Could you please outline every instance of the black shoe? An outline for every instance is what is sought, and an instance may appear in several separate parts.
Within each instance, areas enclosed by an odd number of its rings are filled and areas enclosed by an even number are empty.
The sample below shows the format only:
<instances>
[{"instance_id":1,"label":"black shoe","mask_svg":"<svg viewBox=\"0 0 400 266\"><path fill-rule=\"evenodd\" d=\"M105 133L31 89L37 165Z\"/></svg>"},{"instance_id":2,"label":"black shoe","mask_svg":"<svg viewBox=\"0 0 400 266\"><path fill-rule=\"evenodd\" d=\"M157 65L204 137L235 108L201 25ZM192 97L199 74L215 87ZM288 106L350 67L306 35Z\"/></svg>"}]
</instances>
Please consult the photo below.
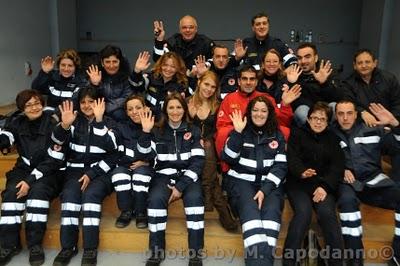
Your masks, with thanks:
<instances>
[{"instance_id":1,"label":"black shoe","mask_svg":"<svg viewBox=\"0 0 400 266\"><path fill-rule=\"evenodd\" d=\"M157 254L154 252L152 252L152 254L150 258L148 258L145 265L148 266L159 266L161 263L165 258L164 254L165 253L161 252Z\"/></svg>"},{"instance_id":2,"label":"black shoe","mask_svg":"<svg viewBox=\"0 0 400 266\"><path fill-rule=\"evenodd\" d=\"M63 248L54 259L53 266L65 266L69 264L71 259L78 253L78 250L75 246L74 248L70 249Z\"/></svg>"},{"instance_id":3,"label":"black shoe","mask_svg":"<svg viewBox=\"0 0 400 266\"><path fill-rule=\"evenodd\" d=\"M11 260L13 256L17 255L21 250L21 246L15 246L17 247L9 248L0 248L0 265L6 265Z\"/></svg>"},{"instance_id":4,"label":"black shoe","mask_svg":"<svg viewBox=\"0 0 400 266\"><path fill-rule=\"evenodd\" d=\"M147 215L143 213L138 213L136 217L136 227L139 229L144 229L148 227L148 222Z\"/></svg>"},{"instance_id":5,"label":"black shoe","mask_svg":"<svg viewBox=\"0 0 400 266\"><path fill-rule=\"evenodd\" d=\"M97 265L97 249L85 249L82 257L81 266L93 266Z\"/></svg>"},{"instance_id":6,"label":"black shoe","mask_svg":"<svg viewBox=\"0 0 400 266\"><path fill-rule=\"evenodd\" d=\"M192 266L201 266L203 265L202 260L202 259L197 256L189 259L189 264L187 265Z\"/></svg>"},{"instance_id":7,"label":"black shoe","mask_svg":"<svg viewBox=\"0 0 400 266\"><path fill-rule=\"evenodd\" d=\"M120 215L117 219L115 225L118 228L122 228L127 227L130 223L132 219L132 212L130 211L122 211Z\"/></svg>"},{"instance_id":8,"label":"black shoe","mask_svg":"<svg viewBox=\"0 0 400 266\"><path fill-rule=\"evenodd\" d=\"M29 261L30 265L35 266L39 266L43 264L45 260L45 255L43 249L41 245L35 245L31 247L29 251Z\"/></svg>"}]
</instances>

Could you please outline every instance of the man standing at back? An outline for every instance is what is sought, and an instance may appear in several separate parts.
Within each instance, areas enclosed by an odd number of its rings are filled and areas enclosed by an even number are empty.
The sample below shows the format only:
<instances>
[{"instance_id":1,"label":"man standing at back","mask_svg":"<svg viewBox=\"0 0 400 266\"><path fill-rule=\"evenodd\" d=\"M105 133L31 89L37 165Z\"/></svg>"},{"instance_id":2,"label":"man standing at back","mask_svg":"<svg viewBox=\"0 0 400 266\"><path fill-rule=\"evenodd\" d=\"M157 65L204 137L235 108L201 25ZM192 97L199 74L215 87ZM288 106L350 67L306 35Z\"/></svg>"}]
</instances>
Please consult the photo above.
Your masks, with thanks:
<instances>
[{"instance_id":1,"label":"man standing at back","mask_svg":"<svg viewBox=\"0 0 400 266\"><path fill-rule=\"evenodd\" d=\"M212 47L214 46L214 42L206 36L198 33L198 28L196 19L189 15L184 15L179 22L179 28L180 32L173 35L165 40L165 33L163 21L154 21L154 32L155 36L153 56L153 60L156 62L160 56L169 51L173 51L179 54L185 62L186 67L190 70L195 63L196 56L202 55L209 59L212 55Z\"/></svg>"},{"instance_id":2,"label":"man standing at back","mask_svg":"<svg viewBox=\"0 0 400 266\"><path fill-rule=\"evenodd\" d=\"M254 32L254 36L243 39L243 46L247 49L247 53L244 59L244 63L247 64L252 65L256 70L260 70L263 54L268 50L272 48L276 49L280 54L283 59L283 63L285 68L290 65L297 63L296 57L289 48L284 42L277 38L272 37L269 33L270 27L270 23L268 15L264 13L258 13L253 17L251 21L252 27L252 31Z\"/></svg>"}]
</instances>

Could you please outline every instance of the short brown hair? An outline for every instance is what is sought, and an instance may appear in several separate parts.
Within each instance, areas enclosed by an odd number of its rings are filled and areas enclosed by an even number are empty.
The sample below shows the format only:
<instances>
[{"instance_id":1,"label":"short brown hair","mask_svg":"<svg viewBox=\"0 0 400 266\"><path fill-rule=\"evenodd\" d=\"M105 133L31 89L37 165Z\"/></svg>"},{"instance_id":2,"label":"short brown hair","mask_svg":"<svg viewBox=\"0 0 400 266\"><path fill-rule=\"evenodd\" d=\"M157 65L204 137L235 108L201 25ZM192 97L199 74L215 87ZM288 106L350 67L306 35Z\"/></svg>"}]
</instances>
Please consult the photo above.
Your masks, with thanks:
<instances>
[{"instance_id":1,"label":"short brown hair","mask_svg":"<svg viewBox=\"0 0 400 266\"><path fill-rule=\"evenodd\" d=\"M72 49L65 49L67 50L62 50L57 56L56 61L57 67L59 67L61 60L67 58L65 59L70 59L74 64L76 68L79 68L81 63L81 60L76 50Z\"/></svg>"},{"instance_id":2,"label":"short brown hair","mask_svg":"<svg viewBox=\"0 0 400 266\"><path fill-rule=\"evenodd\" d=\"M21 111L24 111L25 107L25 104L32 98L37 98L41 103L43 107L45 105L45 101L44 98L38 91L30 89L26 89L18 93L16 97L16 104L17 108Z\"/></svg>"},{"instance_id":3,"label":"short brown hair","mask_svg":"<svg viewBox=\"0 0 400 266\"><path fill-rule=\"evenodd\" d=\"M308 112L307 117L310 118L311 114L318 111L321 111L325 113L328 119L329 122L330 120L332 115L332 111L330 106L325 102L322 101L318 101L310 108Z\"/></svg>"}]
</instances>

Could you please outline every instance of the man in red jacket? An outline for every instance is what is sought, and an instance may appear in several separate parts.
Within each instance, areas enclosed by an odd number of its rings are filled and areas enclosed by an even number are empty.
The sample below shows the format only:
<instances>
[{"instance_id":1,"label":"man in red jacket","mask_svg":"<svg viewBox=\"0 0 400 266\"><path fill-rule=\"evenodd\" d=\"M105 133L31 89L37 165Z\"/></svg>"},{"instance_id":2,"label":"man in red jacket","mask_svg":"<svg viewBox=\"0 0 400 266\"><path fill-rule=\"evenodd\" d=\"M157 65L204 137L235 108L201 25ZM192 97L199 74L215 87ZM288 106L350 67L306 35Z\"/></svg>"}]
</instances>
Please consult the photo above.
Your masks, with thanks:
<instances>
[{"instance_id":1,"label":"man in red jacket","mask_svg":"<svg viewBox=\"0 0 400 266\"><path fill-rule=\"evenodd\" d=\"M273 97L266 93L259 92L255 90L258 82L257 75L257 70L252 66L244 65L239 72L238 80L239 90L236 91L227 95L222 102L219 110L216 125L217 132L215 138L217 152L219 156L228 137L233 128L232 122L229 116L235 110L241 110L242 114L245 113L248 103L254 98L258 96L263 96L270 100L275 107L275 110L280 130L285 135L286 141L289 136L291 122L293 115L292 109L290 105L293 101L299 97L301 93L301 89L299 85L294 85L290 90L287 85L282 88L283 92L281 103L277 104L276 103ZM225 172L229 169L226 164L222 164L222 171Z\"/></svg>"}]
</instances>

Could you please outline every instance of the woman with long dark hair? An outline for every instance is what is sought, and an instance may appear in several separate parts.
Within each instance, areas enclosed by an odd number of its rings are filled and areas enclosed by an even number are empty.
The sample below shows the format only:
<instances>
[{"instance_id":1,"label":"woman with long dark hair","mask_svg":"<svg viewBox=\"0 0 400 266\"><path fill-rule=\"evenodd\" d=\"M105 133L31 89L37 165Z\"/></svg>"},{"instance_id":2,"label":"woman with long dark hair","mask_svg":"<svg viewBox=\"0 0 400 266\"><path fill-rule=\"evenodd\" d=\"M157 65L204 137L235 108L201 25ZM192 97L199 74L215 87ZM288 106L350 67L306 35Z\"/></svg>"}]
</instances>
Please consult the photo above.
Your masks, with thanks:
<instances>
[{"instance_id":1,"label":"woman with long dark hair","mask_svg":"<svg viewBox=\"0 0 400 266\"><path fill-rule=\"evenodd\" d=\"M274 259L274 252L280 230L281 214L284 205L282 183L287 172L287 168L284 137L279 130L274 107L268 99L261 95L250 101L244 118L240 110L234 111L230 117L233 123L234 127L222 151L221 159L228 163L230 168L226 174L226 186L230 203L239 217L242 229L245 252L245 265L273 265Z\"/></svg>"},{"instance_id":2,"label":"woman with long dark hair","mask_svg":"<svg viewBox=\"0 0 400 266\"><path fill-rule=\"evenodd\" d=\"M189 265L201 265L202 250L204 245L204 203L201 182L201 175L204 164L204 150L200 142L200 131L197 127L190 124L187 104L179 93L173 93L166 97L163 108L163 117L158 126L153 129L153 136L146 134L148 140L139 142L142 147L150 147L150 141L154 142L153 149L155 160L155 175L151 182L148 204L148 212L151 256L145 265L159 265L165 256L165 233L167 218L167 211L169 203L182 198L184 204L187 223L190 258ZM149 132L153 128L154 120L151 120L150 115L141 117L143 132Z\"/></svg>"}]
</instances>

